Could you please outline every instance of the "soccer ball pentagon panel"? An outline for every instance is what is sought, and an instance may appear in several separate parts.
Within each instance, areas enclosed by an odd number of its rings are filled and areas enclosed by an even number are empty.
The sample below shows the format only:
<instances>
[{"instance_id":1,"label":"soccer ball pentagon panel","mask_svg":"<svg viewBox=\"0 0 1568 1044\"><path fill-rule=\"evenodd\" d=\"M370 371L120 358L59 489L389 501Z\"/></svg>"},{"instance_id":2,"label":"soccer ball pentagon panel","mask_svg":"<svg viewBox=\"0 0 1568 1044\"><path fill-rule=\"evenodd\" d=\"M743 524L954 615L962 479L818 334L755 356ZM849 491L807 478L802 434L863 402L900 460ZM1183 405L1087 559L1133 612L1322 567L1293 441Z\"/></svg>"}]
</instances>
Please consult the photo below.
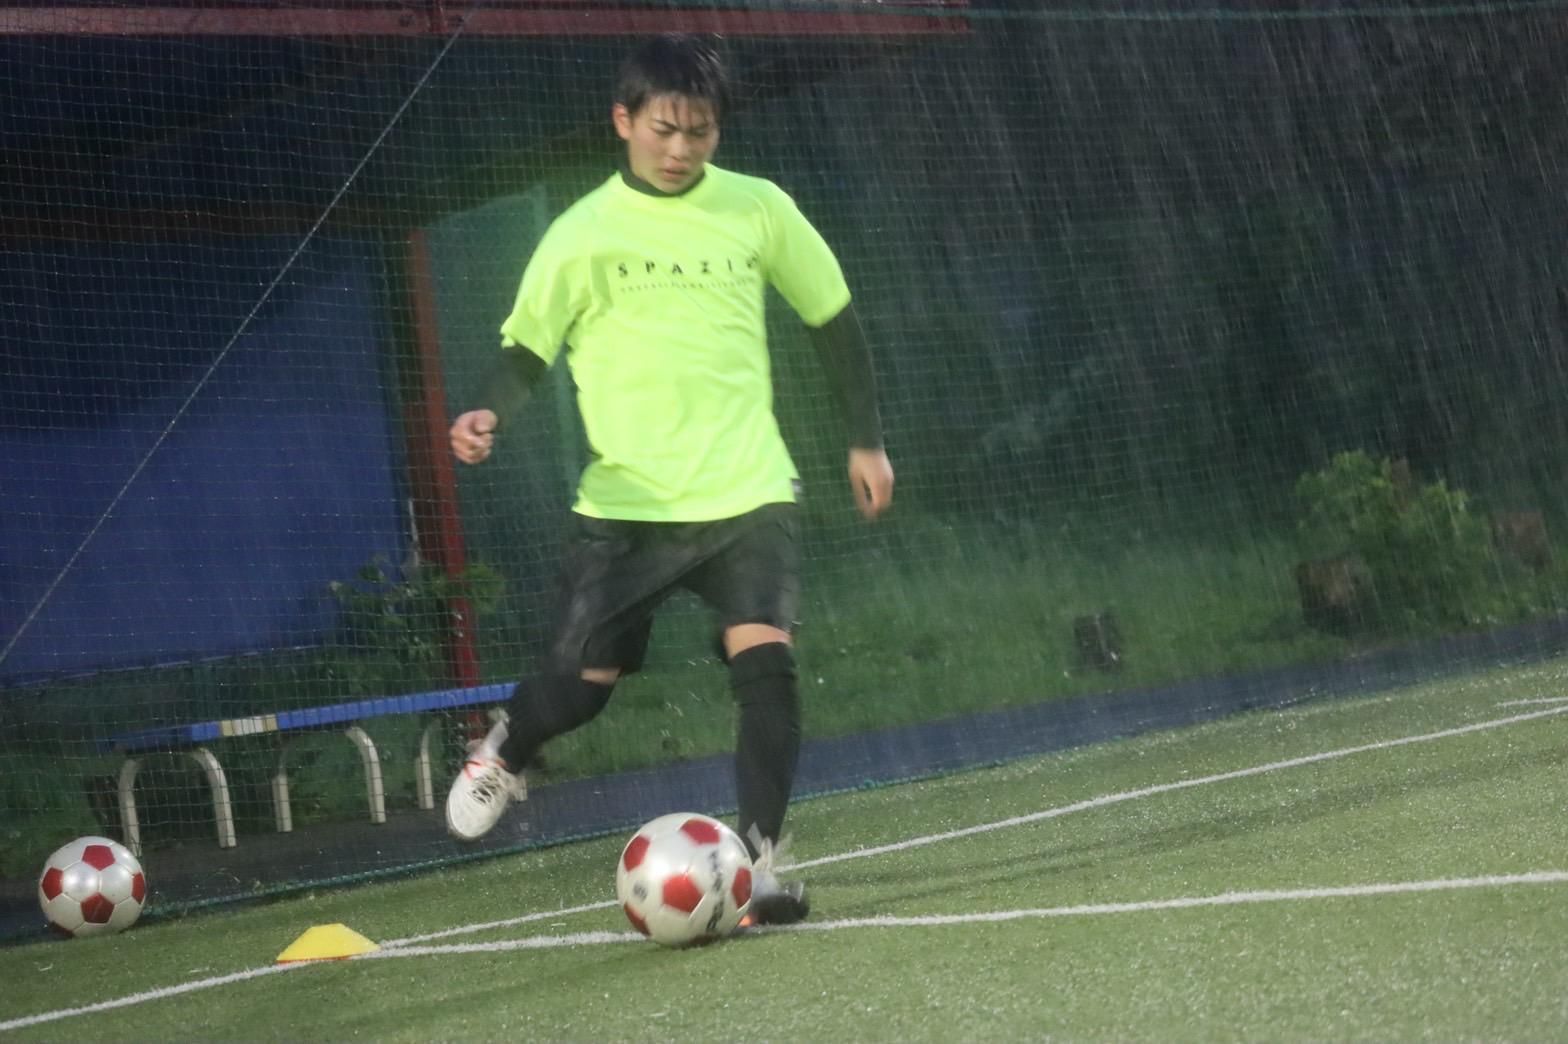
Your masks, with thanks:
<instances>
[{"instance_id":1,"label":"soccer ball pentagon panel","mask_svg":"<svg viewBox=\"0 0 1568 1044\"><path fill-rule=\"evenodd\" d=\"M616 872L616 891L626 916L636 929L664 946L680 946L722 938L733 931L749 907L751 896L751 858L740 836L717 819L694 813L678 813L659 817L642 826L624 847Z\"/></svg>"},{"instance_id":2,"label":"soccer ball pentagon panel","mask_svg":"<svg viewBox=\"0 0 1568 1044\"><path fill-rule=\"evenodd\" d=\"M139 861L126 847L108 838L87 835L58 848L48 859L39 878L37 892L40 906L50 926L64 935L78 937L115 933L130 927L140 916L146 896L146 879Z\"/></svg>"}]
</instances>

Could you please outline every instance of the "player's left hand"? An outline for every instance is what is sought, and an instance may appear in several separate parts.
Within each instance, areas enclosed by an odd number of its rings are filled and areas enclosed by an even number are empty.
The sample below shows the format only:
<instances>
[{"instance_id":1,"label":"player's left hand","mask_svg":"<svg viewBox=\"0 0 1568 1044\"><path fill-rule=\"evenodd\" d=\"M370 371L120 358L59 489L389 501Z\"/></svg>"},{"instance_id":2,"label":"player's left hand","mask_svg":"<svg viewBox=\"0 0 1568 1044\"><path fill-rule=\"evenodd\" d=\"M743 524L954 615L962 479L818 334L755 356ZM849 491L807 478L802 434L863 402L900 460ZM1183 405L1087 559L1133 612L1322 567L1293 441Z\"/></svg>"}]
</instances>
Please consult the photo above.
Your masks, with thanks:
<instances>
[{"instance_id":1,"label":"player's left hand","mask_svg":"<svg viewBox=\"0 0 1568 1044\"><path fill-rule=\"evenodd\" d=\"M893 497L894 473L885 449L852 448L849 452L848 473L857 508L862 516L868 520L874 520L891 506Z\"/></svg>"}]
</instances>

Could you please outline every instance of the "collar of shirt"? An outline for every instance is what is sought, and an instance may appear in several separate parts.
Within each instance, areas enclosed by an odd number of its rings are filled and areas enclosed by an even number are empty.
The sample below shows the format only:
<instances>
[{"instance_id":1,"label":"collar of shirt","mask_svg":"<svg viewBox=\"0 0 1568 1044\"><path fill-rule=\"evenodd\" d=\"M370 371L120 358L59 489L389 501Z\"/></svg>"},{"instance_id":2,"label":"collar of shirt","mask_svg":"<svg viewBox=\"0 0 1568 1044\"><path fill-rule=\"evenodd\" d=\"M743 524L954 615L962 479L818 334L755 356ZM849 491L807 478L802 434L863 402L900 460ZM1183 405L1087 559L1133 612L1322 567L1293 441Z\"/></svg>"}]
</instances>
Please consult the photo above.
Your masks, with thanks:
<instances>
[{"instance_id":1,"label":"collar of shirt","mask_svg":"<svg viewBox=\"0 0 1568 1044\"><path fill-rule=\"evenodd\" d=\"M677 198L688 194L701 185L706 177L706 171L694 181L679 192L673 193L664 192L632 172L626 160L622 158L615 164L624 184L628 187L645 195L661 198Z\"/></svg>"}]
</instances>

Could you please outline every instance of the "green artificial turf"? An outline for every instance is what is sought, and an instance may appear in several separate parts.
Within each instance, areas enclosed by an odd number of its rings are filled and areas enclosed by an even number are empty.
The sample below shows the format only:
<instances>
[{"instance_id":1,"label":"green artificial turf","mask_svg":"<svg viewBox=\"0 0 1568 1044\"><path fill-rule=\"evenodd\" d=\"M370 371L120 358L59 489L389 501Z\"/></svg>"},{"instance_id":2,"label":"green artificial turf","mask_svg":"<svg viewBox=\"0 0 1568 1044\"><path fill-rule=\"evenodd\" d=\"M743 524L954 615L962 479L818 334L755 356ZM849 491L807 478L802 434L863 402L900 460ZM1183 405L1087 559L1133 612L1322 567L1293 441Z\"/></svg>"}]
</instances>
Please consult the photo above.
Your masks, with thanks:
<instances>
[{"instance_id":1,"label":"green artificial turf","mask_svg":"<svg viewBox=\"0 0 1568 1044\"><path fill-rule=\"evenodd\" d=\"M1507 879L1507 875L1568 871L1568 712L1568 703L1506 703L1568 696L1568 663L1559 661L1361 698L1303 705L933 780L805 802L794 811L795 850L816 902L808 928L755 934L694 950L670 951L632 938L612 899L615 838L527 853L402 880L147 924L113 939L31 944L0 951L0 1022L256 969L258 977L10 1030L17 1040L229 1039L924 1040L1073 1038L1174 1040L1545 1039L1560 1037L1568 1012L1568 879ZM294 967L270 974L275 956L309 926L340 922L385 945L380 957ZM422 943L438 952L398 957L400 940L539 913L540 919L454 933ZM1538 718L1454 732L1528 713Z\"/></svg>"}]
</instances>

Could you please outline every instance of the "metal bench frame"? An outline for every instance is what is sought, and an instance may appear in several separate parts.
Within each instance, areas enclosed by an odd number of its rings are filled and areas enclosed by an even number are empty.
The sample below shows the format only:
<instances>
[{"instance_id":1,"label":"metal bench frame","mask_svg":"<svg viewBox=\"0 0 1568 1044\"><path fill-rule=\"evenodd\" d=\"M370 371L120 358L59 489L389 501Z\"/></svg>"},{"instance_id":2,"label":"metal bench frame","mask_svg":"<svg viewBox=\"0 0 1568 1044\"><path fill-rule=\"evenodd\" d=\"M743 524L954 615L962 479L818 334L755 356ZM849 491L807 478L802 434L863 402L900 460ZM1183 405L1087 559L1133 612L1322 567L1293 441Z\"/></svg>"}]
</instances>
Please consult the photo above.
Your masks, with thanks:
<instances>
[{"instance_id":1,"label":"metal bench frame","mask_svg":"<svg viewBox=\"0 0 1568 1044\"><path fill-rule=\"evenodd\" d=\"M238 841L227 778L211 746L224 739L260 735L280 736L278 761L271 782L275 828L281 833L293 831L287 763L291 734L339 728L356 749L363 764L369 817L372 823L384 823L387 819L385 790L377 747L360 723L368 719L405 714L428 715L414 758L416 804L424 811L436 807L430 742L442 718L457 710L489 706L492 720L497 720L512 690L512 684L491 685L370 699L287 712L148 729L109 737L100 744L102 749L127 755L118 773L117 794L127 848L140 855L142 847L134 784L143 758L133 755L155 753L186 753L203 768L211 795L218 847L234 848Z\"/></svg>"}]
</instances>

